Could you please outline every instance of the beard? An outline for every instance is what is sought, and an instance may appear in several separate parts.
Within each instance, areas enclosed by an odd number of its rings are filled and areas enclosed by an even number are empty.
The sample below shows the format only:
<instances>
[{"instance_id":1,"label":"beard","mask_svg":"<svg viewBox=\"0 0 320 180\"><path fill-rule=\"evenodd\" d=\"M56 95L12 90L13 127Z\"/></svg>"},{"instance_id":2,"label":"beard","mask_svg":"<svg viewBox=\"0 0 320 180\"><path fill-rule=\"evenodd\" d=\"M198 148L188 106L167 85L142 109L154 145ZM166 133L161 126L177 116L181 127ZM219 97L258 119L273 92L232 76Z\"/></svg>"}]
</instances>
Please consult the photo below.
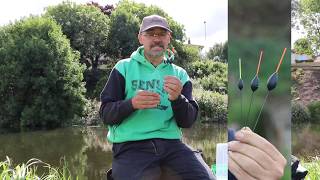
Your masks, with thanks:
<instances>
[{"instance_id":1,"label":"beard","mask_svg":"<svg viewBox=\"0 0 320 180\"><path fill-rule=\"evenodd\" d=\"M163 43L159 42L160 43L154 43L150 45L150 48L148 52L146 53L150 56L155 57L159 57L163 55L165 51L165 47Z\"/></svg>"}]
</instances>

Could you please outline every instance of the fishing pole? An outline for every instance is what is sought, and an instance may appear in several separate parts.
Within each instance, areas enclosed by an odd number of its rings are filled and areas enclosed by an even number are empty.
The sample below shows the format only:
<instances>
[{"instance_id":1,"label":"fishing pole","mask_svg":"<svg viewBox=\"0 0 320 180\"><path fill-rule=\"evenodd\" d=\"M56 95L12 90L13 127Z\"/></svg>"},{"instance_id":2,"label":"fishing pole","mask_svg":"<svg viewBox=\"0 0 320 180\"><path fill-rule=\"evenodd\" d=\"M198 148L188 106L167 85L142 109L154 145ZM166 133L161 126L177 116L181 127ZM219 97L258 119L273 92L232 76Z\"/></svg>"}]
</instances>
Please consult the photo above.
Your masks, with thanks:
<instances>
[{"instance_id":1,"label":"fishing pole","mask_svg":"<svg viewBox=\"0 0 320 180\"><path fill-rule=\"evenodd\" d=\"M254 132L259 120L262 110L263 109L265 105L270 92L274 89L276 88L278 80L278 73L280 66L282 63L284 56L286 52L287 48L284 48L283 52L277 67L275 72L269 76L267 83L267 87L268 91L265 97L264 102L261 108L257 118L256 121L255 125L253 129L253 133Z\"/></svg>"},{"instance_id":2,"label":"fishing pole","mask_svg":"<svg viewBox=\"0 0 320 180\"><path fill-rule=\"evenodd\" d=\"M249 117L250 113L254 95L254 92L258 89L259 85L259 76L258 76L260 68L262 58L263 54L263 53L262 49L260 52L260 56L257 68L256 73L254 77L251 82L251 89L252 91L250 99L249 110L247 114L247 117L245 122L245 126L247 126L247 124Z\"/></svg>"}]
</instances>

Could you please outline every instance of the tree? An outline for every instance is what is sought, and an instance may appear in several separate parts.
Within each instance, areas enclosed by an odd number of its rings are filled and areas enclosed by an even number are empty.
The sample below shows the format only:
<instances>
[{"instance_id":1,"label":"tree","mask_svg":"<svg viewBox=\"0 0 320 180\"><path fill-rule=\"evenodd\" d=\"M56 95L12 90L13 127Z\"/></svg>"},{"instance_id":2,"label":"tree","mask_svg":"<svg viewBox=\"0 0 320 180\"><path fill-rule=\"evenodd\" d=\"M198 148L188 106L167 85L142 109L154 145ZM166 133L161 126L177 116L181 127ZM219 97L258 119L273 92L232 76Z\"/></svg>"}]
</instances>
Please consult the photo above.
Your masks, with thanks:
<instances>
[{"instance_id":1,"label":"tree","mask_svg":"<svg viewBox=\"0 0 320 180\"><path fill-rule=\"evenodd\" d=\"M115 11L119 10L123 10L128 12L128 13L132 14L140 20L139 22L141 22L144 17L149 15L156 14L166 18L171 29L173 33L173 39L175 40L184 41L185 37L184 28L184 26L173 20L174 19L167 14L167 13L157 6L152 5L150 6L146 6L146 5L142 3L138 3L131 1L127 0L123 0L118 3Z\"/></svg>"},{"instance_id":2,"label":"tree","mask_svg":"<svg viewBox=\"0 0 320 180\"><path fill-rule=\"evenodd\" d=\"M87 66L87 68L92 67L93 71L97 70L99 60L107 53L107 41L109 29L109 18L97 7L93 5L78 5L74 3L68 2L64 2L56 6L48 7L45 15L51 17L55 20L62 26L62 31L70 40L72 48L79 50L80 54L81 63L85 63Z\"/></svg>"},{"instance_id":3,"label":"tree","mask_svg":"<svg viewBox=\"0 0 320 180\"><path fill-rule=\"evenodd\" d=\"M82 83L84 67L79 64L79 53L72 50L69 41L63 34L59 25L52 19L41 17L31 17L1 28L0 33L0 72L1 76L0 91L0 127L10 128L29 127L33 128L40 127L58 127L70 123L74 118L82 116L83 114L86 101L84 95L85 91L84 84Z\"/></svg>"},{"instance_id":4,"label":"tree","mask_svg":"<svg viewBox=\"0 0 320 180\"><path fill-rule=\"evenodd\" d=\"M200 59L201 59L200 50L199 48L195 46L191 46L187 44L184 44L179 41L172 41L172 43L171 43L175 50L176 51L175 56L174 63L186 69L189 68L191 63Z\"/></svg>"},{"instance_id":5,"label":"tree","mask_svg":"<svg viewBox=\"0 0 320 180\"><path fill-rule=\"evenodd\" d=\"M173 32L172 42L177 41L183 42L185 35L183 26L175 21L166 13L160 8L156 6L147 6L144 4L126 0L122 0L117 4L116 9L112 12L111 19L111 28L108 41L109 46L109 55L117 58L121 58L129 56L139 45L137 38L139 31L139 27L141 22L144 17L153 14L157 14L166 18L170 27Z\"/></svg>"},{"instance_id":6,"label":"tree","mask_svg":"<svg viewBox=\"0 0 320 180\"><path fill-rule=\"evenodd\" d=\"M97 7L101 10L101 12L108 16L111 16L112 11L114 11L114 9L115 9L113 5L104 5L106 6L99 5L99 3L91 1L90 3L87 3L87 5L91 5Z\"/></svg>"},{"instance_id":7,"label":"tree","mask_svg":"<svg viewBox=\"0 0 320 180\"><path fill-rule=\"evenodd\" d=\"M227 62L228 56L228 42L224 42L226 43L216 43L213 47L212 46L209 50L206 56L207 56L208 59L211 59L216 60L222 62Z\"/></svg>"},{"instance_id":8,"label":"tree","mask_svg":"<svg viewBox=\"0 0 320 180\"><path fill-rule=\"evenodd\" d=\"M299 0L292 0L291 3L291 27L294 28L299 29L299 14L300 6L301 6L299 2Z\"/></svg>"},{"instance_id":9,"label":"tree","mask_svg":"<svg viewBox=\"0 0 320 180\"><path fill-rule=\"evenodd\" d=\"M305 38L301 38L294 42L294 50L295 50L297 54L305 54L313 56L312 55L314 54L312 49L311 46L310 42Z\"/></svg>"},{"instance_id":10,"label":"tree","mask_svg":"<svg viewBox=\"0 0 320 180\"><path fill-rule=\"evenodd\" d=\"M301 0L300 3L299 16L298 16L300 21L299 21L304 28L307 34L307 38L310 42L312 48L315 53L320 54L320 35L319 37L320 31L320 0Z\"/></svg>"},{"instance_id":11,"label":"tree","mask_svg":"<svg viewBox=\"0 0 320 180\"><path fill-rule=\"evenodd\" d=\"M128 13L128 12L121 9L117 9L111 16L111 22L110 35L108 39L109 45L108 44L109 49L109 53L108 51L109 56L115 57L118 58L122 58L129 57L133 51L135 51L139 45L138 39L137 37L139 30L140 20L132 14Z\"/></svg>"}]
</instances>

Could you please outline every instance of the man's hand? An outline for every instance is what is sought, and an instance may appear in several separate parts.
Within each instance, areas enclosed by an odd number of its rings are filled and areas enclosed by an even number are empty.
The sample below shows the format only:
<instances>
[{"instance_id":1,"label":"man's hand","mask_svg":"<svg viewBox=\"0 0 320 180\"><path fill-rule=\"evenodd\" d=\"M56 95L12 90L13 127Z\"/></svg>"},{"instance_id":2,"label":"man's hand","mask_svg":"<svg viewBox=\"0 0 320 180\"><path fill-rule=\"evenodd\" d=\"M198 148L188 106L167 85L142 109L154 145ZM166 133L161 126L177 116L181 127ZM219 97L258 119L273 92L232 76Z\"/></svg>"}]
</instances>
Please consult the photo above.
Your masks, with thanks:
<instances>
[{"instance_id":1,"label":"man's hand","mask_svg":"<svg viewBox=\"0 0 320 180\"><path fill-rule=\"evenodd\" d=\"M168 94L169 97L168 97L170 101L176 100L181 93L183 86L182 88L182 84L179 79L173 76L166 76L164 80L164 89Z\"/></svg>"},{"instance_id":2,"label":"man's hand","mask_svg":"<svg viewBox=\"0 0 320 180\"><path fill-rule=\"evenodd\" d=\"M268 180L277 180L281 178L284 173L284 169L286 165L286 159L282 155L272 144L262 137L257 134L253 132L248 128L244 128L235 134L235 139L238 141L232 141L228 143L229 155L228 163L229 169L239 180L251 180L255 179Z\"/></svg>"},{"instance_id":3,"label":"man's hand","mask_svg":"<svg viewBox=\"0 0 320 180\"><path fill-rule=\"evenodd\" d=\"M157 106L160 102L160 95L156 93L143 90L140 90L132 99L132 105L134 109L142 109L153 108Z\"/></svg>"}]
</instances>

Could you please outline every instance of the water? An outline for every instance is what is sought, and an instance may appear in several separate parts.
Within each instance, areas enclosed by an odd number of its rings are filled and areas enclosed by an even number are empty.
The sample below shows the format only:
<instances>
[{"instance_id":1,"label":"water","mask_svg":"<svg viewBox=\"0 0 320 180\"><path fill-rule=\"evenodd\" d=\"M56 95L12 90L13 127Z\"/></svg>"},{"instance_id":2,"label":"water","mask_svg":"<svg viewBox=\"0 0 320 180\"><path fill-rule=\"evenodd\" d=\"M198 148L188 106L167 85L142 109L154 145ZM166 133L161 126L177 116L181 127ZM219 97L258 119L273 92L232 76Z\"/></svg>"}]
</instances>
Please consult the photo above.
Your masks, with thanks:
<instances>
[{"instance_id":1,"label":"water","mask_svg":"<svg viewBox=\"0 0 320 180\"><path fill-rule=\"evenodd\" d=\"M106 140L107 128L97 127L86 128L80 127L74 127L72 128L66 128L47 131L41 131L14 133L0 134L0 160L4 161L6 156L8 156L13 160L14 164L25 163L32 158L37 158L55 167L62 167L62 159L65 158L69 169L73 175L77 175L81 179L87 179L92 180L99 179L105 179L105 171L111 167L112 159L112 152L111 154L112 145ZM207 164L210 165L214 162L215 156L215 144L217 143L226 141L226 125L221 125L213 124L207 125L197 124L193 128L184 130L183 141L195 148L203 150Z\"/></svg>"}]
</instances>

